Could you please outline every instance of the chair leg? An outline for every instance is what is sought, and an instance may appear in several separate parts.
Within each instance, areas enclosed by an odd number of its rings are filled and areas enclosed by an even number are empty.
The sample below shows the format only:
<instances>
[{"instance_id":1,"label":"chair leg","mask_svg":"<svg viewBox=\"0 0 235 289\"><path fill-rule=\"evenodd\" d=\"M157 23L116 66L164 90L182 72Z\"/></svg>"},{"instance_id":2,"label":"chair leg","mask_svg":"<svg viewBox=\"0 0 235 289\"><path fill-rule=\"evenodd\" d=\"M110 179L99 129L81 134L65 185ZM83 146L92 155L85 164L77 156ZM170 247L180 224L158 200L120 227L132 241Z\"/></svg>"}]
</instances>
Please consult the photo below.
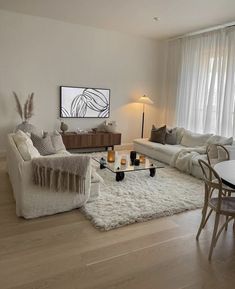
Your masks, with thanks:
<instances>
[{"instance_id":1,"label":"chair leg","mask_svg":"<svg viewBox=\"0 0 235 289\"><path fill-rule=\"evenodd\" d=\"M202 217L200 225L196 236L196 240L198 241L200 234L205 225L206 221L205 223L206 220L207 210L208 207L207 204L205 204L202 211Z\"/></svg>"},{"instance_id":2,"label":"chair leg","mask_svg":"<svg viewBox=\"0 0 235 289\"><path fill-rule=\"evenodd\" d=\"M228 225L228 223L225 227L225 231L227 231ZM229 217L227 215L226 218L226 222L227 222ZM230 193L229 191L228 196L231 197L231 192Z\"/></svg>"},{"instance_id":3,"label":"chair leg","mask_svg":"<svg viewBox=\"0 0 235 289\"><path fill-rule=\"evenodd\" d=\"M217 232L219 223L220 215L221 214L216 213L216 215L215 220L213 233L211 243L209 255L208 259L209 259L210 262L212 255L214 247L215 247L216 241Z\"/></svg>"}]
</instances>

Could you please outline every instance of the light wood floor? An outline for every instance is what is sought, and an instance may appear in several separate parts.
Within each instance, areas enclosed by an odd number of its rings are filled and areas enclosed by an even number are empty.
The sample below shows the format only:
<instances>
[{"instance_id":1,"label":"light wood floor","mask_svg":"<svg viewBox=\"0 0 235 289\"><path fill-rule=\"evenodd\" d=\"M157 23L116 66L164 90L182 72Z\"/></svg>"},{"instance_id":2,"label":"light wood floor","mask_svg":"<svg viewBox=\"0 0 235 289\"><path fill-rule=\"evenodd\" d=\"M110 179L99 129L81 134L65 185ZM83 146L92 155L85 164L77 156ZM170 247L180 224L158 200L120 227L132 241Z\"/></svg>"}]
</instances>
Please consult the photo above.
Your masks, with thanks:
<instances>
[{"instance_id":1,"label":"light wood floor","mask_svg":"<svg viewBox=\"0 0 235 289\"><path fill-rule=\"evenodd\" d=\"M147 222L127 226L107 232L100 232L91 225L78 210L57 215L30 220L15 217L15 206L4 160L0 160L0 288L29 289L128 289L224 289L230 289L235 288L235 240L231 224L227 233L223 233L215 250L212 263L208 262L207 257L210 241L212 224L209 224L202 234L199 244L195 240L195 234L198 227L201 214L199 210L180 214Z\"/></svg>"}]
</instances>

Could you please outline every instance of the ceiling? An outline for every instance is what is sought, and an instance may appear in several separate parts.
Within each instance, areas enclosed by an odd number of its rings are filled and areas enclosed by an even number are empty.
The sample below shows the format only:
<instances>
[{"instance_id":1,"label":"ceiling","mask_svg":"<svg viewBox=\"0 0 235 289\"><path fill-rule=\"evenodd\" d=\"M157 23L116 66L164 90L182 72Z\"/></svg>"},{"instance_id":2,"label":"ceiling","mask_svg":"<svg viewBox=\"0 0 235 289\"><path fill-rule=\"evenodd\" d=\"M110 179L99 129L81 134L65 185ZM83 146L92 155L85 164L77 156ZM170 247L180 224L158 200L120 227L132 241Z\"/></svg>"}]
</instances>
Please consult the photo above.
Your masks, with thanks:
<instances>
[{"instance_id":1,"label":"ceiling","mask_svg":"<svg viewBox=\"0 0 235 289\"><path fill-rule=\"evenodd\" d=\"M153 38L160 39L172 37L193 31L233 21L235 20L235 0L0 0L0 9L4 9L12 11L37 16L50 18L67 22L128 33ZM160 21L153 21L154 16L160 17Z\"/></svg>"}]
</instances>

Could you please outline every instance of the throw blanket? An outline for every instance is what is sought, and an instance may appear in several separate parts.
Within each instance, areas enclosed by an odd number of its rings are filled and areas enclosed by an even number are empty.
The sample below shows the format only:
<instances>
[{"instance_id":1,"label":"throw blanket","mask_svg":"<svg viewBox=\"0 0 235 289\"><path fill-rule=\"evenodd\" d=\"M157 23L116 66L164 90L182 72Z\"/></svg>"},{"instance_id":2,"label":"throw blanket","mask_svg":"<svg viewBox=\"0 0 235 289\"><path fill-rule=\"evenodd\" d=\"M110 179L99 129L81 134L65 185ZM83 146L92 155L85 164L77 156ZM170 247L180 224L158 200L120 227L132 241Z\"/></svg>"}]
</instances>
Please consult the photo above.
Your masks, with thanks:
<instances>
[{"instance_id":1,"label":"throw blanket","mask_svg":"<svg viewBox=\"0 0 235 289\"><path fill-rule=\"evenodd\" d=\"M41 186L48 187L52 190L59 191L67 191L80 193L85 195L85 181L87 176L88 170L91 166L91 162L90 157L86 156L82 156L70 155L72 156L54 157L48 157L36 158L32 160L33 170L34 183Z\"/></svg>"},{"instance_id":2,"label":"throw blanket","mask_svg":"<svg viewBox=\"0 0 235 289\"><path fill-rule=\"evenodd\" d=\"M182 149L172 157L170 164L170 166L175 167L182 171L187 173L190 174L192 173L192 168L193 160L201 158L198 156L206 154L206 147L199 147L197 148L188 148Z\"/></svg>"}]
</instances>

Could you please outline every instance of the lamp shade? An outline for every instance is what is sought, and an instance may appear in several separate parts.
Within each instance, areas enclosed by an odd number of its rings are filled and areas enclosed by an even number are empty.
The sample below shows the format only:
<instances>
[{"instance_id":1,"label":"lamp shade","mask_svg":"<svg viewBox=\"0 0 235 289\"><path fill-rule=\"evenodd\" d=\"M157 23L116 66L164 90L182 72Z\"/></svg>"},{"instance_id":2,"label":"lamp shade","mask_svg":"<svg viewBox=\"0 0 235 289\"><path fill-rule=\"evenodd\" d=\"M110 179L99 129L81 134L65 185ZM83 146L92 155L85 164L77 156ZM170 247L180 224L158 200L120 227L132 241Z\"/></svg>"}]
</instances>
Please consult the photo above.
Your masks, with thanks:
<instances>
[{"instance_id":1,"label":"lamp shade","mask_svg":"<svg viewBox=\"0 0 235 289\"><path fill-rule=\"evenodd\" d=\"M139 100L140 103L149 104L153 104L154 103L148 96L144 95L140 97Z\"/></svg>"}]
</instances>

